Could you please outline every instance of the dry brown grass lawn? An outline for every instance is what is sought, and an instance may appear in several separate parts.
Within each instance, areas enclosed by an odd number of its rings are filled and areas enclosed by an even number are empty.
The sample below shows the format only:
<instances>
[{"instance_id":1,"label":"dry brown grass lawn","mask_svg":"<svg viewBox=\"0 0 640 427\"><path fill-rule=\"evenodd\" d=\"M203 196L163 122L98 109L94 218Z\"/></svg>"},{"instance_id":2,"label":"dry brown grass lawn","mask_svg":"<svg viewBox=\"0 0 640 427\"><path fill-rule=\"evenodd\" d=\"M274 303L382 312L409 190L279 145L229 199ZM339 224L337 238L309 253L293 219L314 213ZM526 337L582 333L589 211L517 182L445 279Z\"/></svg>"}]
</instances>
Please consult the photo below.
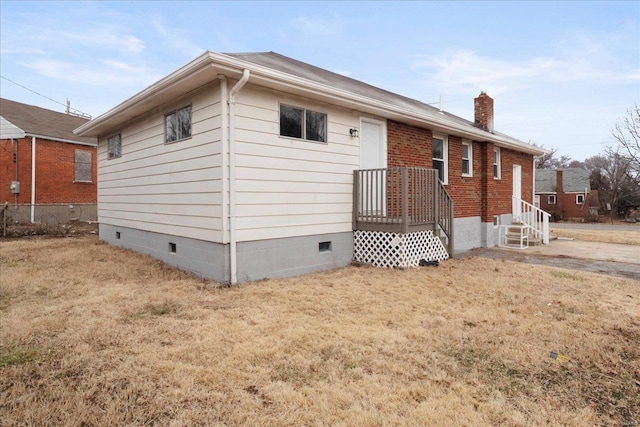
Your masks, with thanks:
<instances>
[{"instance_id":1,"label":"dry brown grass lawn","mask_svg":"<svg viewBox=\"0 0 640 427\"><path fill-rule=\"evenodd\" d=\"M640 282L602 275L480 258L449 260L438 266L403 271L356 267L283 280L269 280L228 288L216 287L136 253L102 244L95 237L0 242L0 410L3 425L274 425L386 426L391 425L505 425L636 425L640 419Z\"/></svg>"},{"instance_id":2,"label":"dry brown grass lawn","mask_svg":"<svg viewBox=\"0 0 640 427\"><path fill-rule=\"evenodd\" d=\"M563 237L572 238L577 240L608 243L612 243L632 245L640 245L640 232L638 232L635 226L629 226L635 229L627 231L615 230L593 230L571 229L566 229L554 228L551 225L550 234L557 237Z\"/></svg>"}]
</instances>

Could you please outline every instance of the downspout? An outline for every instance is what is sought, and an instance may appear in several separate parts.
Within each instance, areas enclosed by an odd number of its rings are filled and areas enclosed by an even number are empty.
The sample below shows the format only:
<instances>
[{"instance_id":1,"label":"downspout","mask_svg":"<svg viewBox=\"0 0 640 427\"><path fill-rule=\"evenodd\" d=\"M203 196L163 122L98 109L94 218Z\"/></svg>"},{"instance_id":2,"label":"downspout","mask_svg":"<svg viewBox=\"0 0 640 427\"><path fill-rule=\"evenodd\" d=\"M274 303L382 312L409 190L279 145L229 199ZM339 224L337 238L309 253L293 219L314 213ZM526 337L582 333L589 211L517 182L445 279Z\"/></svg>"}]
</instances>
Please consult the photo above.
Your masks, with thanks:
<instances>
[{"instance_id":1,"label":"downspout","mask_svg":"<svg viewBox=\"0 0 640 427\"><path fill-rule=\"evenodd\" d=\"M236 208L235 185L235 138L236 134L235 123L235 111L236 95L248 81L250 76L250 71L245 69L241 78L233 87L230 91L228 100L229 110L229 203L229 232L230 254L230 281L232 285L237 284L237 254L236 249L237 245L236 234Z\"/></svg>"},{"instance_id":2,"label":"downspout","mask_svg":"<svg viewBox=\"0 0 640 427\"><path fill-rule=\"evenodd\" d=\"M31 203L30 220L31 224L35 222L35 200L36 192L35 188L36 180L36 137L32 135L32 151L31 155L32 159L31 164Z\"/></svg>"},{"instance_id":3,"label":"downspout","mask_svg":"<svg viewBox=\"0 0 640 427\"><path fill-rule=\"evenodd\" d=\"M229 149L228 122L228 92L227 79L225 75L219 74L218 78L220 81L221 117L221 139L222 143L221 154L221 177L222 181L221 190L221 214L222 244L229 244L229 237L228 233L229 227ZM226 259L226 265L230 267L230 251Z\"/></svg>"}]
</instances>

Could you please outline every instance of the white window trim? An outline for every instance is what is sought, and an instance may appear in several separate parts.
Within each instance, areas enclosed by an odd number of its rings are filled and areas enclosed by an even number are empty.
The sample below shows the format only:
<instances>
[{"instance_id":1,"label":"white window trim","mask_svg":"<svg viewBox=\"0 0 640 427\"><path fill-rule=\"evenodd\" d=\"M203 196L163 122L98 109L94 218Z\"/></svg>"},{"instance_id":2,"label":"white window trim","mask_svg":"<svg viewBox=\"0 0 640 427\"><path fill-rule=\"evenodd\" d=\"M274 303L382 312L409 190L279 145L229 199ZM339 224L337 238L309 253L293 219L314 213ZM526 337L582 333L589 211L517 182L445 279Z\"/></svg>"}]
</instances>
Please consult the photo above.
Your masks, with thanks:
<instances>
[{"instance_id":1,"label":"white window trim","mask_svg":"<svg viewBox=\"0 0 640 427\"><path fill-rule=\"evenodd\" d=\"M469 172L467 173L462 172L462 176L465 177L472 177L473 175L473 146L472 142L467 140L463 140L462 142L462 146L467 146L468 148L468 159L467 159L469 163ZM464 160L463 156L461 161Z\"/></svg>"},{"instance_id":2,"label":"white window trim","mask_svg":"<svg viewBox=\"0 0 640 427\"><path fill-rule=\"evenodd\" d=\"M328 144L329 136L329 114L325 112L310 108L300 106L300 105L290 103L280 102L278 108L278 135L280 138L291 139L299 141L302 141L319 144ZM303 110L303 114L302 117L303 121L302 126L302 138L291 136L286 136L281 134L280 124L281 108L283 105L289 107ZM323 114L325 115L325 141L320 141L308 139L306 137L306 111Z\"/></svg>"},{"instance_id":3,"label":"white window trim","mask_svg":"<svg viewBox=\"0 0 640 427\"><path fill-rule=\"evenodd\" d=\"M584 204L585 199L585 195L583 194L576 194L576 204L582 205L583 204ZM582 197L582 202L579 201L579 198Z\"/></svg>"},{"instance_id":4,"label":"white window trim","mask_svg":"<svg viewBox=\"0 0 640 427\"><path fill-rule=\"evenodd\" d=\"M494 147L494 160L492 163L492 174L493 172L493 166L497 165L497 176L494 172L494 179L499 180L501 179L501 151L499 147ZM496 161L495 156L496 158L495 153L497 153L497 163Z\"/></svg>"},{"instance_id":5,"label":"white window trim","mask_svg":"<svg viewBox=\"0 0 640 427\"><path fill-rule=\"evenodd\" d=\"M555 205L557 203L557 199L556 195L548 195L547 197L547 201L549 205ZM553 202L551 201L553 198Z\"/></svg>"},{"instance_id":6,"label":"white window trim","mask_svg":"<svg viewBox=\"0 0 640 427\"><path fill-rule=\"evenodd\" d=\"M443 179L442 181L443 185L448 185L448 150L449 152L448 145L448 135L436 133L433 132L432 139L441 139L443 142L443 159L435 159L438 160L443 160ZM433 156L433 149L432 152L432 163L434 159Z\"/></svg>"}]
</instances>

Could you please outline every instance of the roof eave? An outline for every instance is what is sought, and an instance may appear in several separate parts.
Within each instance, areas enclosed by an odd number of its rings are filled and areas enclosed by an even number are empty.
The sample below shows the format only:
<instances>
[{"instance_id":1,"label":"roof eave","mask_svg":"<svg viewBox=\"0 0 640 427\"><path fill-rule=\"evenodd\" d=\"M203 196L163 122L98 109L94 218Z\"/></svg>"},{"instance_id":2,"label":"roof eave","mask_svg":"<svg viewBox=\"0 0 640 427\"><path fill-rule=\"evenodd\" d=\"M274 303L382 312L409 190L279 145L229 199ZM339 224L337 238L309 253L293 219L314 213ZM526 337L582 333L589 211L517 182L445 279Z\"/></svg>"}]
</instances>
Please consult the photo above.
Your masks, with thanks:
<instances>
[{"instance_id":1,"label":"roof eave","mask_svg":"<svg viewBox=\"0 0 640 427\"><path fill-rule=\"evenodd\" d=\"M159 94L172 88L184 85L186 81L210 67L212 72L205 80L212 81L221 73L231 77L239 77L245 68L251 72L251 82L262 83L266 86L275 86L292 89L308 96L361 111L399 120L408 119L415 123L429 126L441 131L453 132L457 135L481 141L491 141L502 147L508 148L534 155L543 155L545 151L520 141L499 136L482 130L458 126L438 117L414 111L320 83L299 77L251 62L226 55L208 51L184 66L100 116L76 129L74 133L83 136L98 136L114 127L113 119L128 111L124 120L117 123L125 122L144 112L139 106L146 105L150 108L157 107L150 99L157 98Z\"/></svg>"}]
</instances>

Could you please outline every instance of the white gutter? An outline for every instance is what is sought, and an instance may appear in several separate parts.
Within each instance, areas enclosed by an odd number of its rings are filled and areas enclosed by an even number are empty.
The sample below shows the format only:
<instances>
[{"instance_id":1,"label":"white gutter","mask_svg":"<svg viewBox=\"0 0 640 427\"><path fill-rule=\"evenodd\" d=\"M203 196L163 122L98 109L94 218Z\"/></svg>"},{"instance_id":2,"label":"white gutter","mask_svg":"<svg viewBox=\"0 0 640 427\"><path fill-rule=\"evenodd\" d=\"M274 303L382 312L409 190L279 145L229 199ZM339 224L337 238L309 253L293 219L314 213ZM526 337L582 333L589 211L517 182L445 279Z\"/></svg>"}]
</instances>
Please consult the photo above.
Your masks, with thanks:
<instances>
[{"instance_id":1,"label":"white gutter","mask_svg":"<svg viewBox=\"0 0 640 427\"><path fill-rule=\"evenodd\" d=\"M33 223L35 222L35 197L36 193L35 189L36 179L36 137L32 135L32 150L31 157L32 155L31 168L31 195L30 218L30 222Z\"/></svg>"},{"instance_id":2,"label":"white gutter","mask_svg":"<svg viewBox=\"0 0 640 427\"><path fill-rule=\"evenodd\" d=\"M159 94L177 85L208 65L213 65L219 74L224 74L230 77L240 74L241 70L251 70L252 82L264 83L266 87L280 86L286 89L294 89L304 92L306 96L354 109L401 121L409 119L438 131L449 133L479 141L491 141L504 148L512 148L534 155L542 155L544 151L516 139L503 135L491 133L475 128L471 125L463 125L436 111L432 113L410 109L314 81L222 54L206 52L183 67L102 115L84 124L74 131L75 134L92 136L95 132L105 131L111 120L122 114L135 114L134 109L151 96ZM125 121L134 118L128 116ZM118 120L120 126L123 120Z\"/></svg>"},{"instance_id":3,"label":"white gutter","mask_svg":"<svg viewBox=\"0 0 640 427\"><path fill-rule=\"evenodd\" d=\"M25 136L29 136L58 142L63 142L78 145L94 147L97 147L98 143L92 143L70 140L56 137L37 134L31 133L26 133Z\"/></svg>"},{"instance_id":4,"label":"white gutter","mask_svg":"<svg viewBox=\"0 0 640 427\"><path fill-rule=\"evenodd\" d=\"M251 73L248 69L244 69L241 79L234 85L229 94L228 102L229 106L229 229L230 251L230 281L232 285L237 284L237 254L236 249L237 245L236 236L236 213L235 180L235 136L236 132L235 125L235 111L236 95L248 81Z\"/></svg>"}]
</instances>

